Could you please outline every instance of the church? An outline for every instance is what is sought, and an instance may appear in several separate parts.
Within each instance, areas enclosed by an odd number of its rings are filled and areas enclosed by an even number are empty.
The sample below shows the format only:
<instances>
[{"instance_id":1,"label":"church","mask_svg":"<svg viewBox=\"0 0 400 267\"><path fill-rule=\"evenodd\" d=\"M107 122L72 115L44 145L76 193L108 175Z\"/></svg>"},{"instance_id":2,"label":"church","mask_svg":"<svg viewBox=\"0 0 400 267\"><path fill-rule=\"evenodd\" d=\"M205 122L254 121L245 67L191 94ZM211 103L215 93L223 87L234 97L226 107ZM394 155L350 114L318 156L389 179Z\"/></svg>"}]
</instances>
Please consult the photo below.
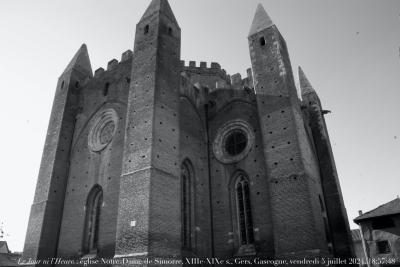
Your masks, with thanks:
<instances>
[{"instance_id":1,"label":"church","mask_svg":"<svg viewBox=\"0 0 400 267\"><path fill-rule=\"evenodd\" d=\"M238 74L230 75L217 63L183 61L180 56L181 30L167 0L152 0L136 27L134 50L123 52L120 60L112 59L106 69L100 68L93 73L86 45L81 46L58 80L23 252L23 258L41 259L58 258L66 259L99 258L111 259L176 258L249 258L294 259L326 257L348 258L352 256L350 230L324 116L327 112L322 107L319 97L300 67L299 72L301 96L298 94L285 40L262 6L258 6L248 35L249 53L252 65L245 78Z\"/></svg>"}]
</instances>

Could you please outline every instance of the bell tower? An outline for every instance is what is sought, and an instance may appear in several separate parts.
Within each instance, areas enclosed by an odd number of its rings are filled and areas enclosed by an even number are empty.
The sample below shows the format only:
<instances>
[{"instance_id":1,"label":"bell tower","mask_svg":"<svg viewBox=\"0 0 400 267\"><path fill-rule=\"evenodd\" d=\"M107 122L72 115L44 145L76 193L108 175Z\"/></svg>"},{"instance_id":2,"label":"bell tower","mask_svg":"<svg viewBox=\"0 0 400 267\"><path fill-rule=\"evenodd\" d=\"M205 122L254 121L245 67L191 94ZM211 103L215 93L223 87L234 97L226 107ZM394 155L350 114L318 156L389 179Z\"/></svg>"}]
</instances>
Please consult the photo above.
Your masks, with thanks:
<instances>
[{"instance_id":1,"label":"bell tower","mask_svg":"<svg viewBox=\"0 0 400 267\"><path fill-rule=\"evenodd\" d=\"M286 43L279 31L262 6L258 5L248 38L251 58L260 125L261 129L268 183L269 182L275 256L277 258L315 257L322 255L329 256L327 243L328 233L325 229L319 198L323 197L317 161L310 141L305 130L300 104L295 85Z\"/></svg>"},{"instance_id":2,"label":"bell tower","mask_svg":"<svg viewBox=\"0 0 400 267\"><path fill-rule=\"evenodd\" d=\"M167 0L153 0L136 27L136 32L127 113L127 117L120 188L115 257L176 257L180 255L181 244L180 217L180 175L179 152L179 123L180 49L180 29L169 4Z\"/></svg>"}]
</instances>

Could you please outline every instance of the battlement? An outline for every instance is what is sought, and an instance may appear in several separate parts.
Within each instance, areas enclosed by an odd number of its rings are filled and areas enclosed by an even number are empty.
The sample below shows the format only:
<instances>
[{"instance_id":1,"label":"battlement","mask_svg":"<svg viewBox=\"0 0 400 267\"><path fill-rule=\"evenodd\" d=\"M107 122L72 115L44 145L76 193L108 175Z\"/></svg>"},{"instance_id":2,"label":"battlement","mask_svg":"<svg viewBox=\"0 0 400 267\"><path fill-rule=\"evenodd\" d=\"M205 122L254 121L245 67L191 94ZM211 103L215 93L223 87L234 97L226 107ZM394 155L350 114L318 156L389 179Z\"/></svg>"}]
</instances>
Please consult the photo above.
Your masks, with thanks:
<instances>
[{"instance_id":1,"label":"battlement","mask_svg":"<svg viewBox=\"0 0 400 267\"><path fill-rule=\"evenodd\" d=\"M217 75L227 82L229 85L230 83L230 75L228 75L225 69L222 69L220 64L212 61L209 68L206 62L201 61L197 67L197 65L196 61L189 61L186 65L184 60L181 60L181 64L182 70L187 71L185 72L192 73L210 75Z\"/></svg>"},{"instance_id":2,"label":"battlement","mask_svg":"<svg viewBox=\"0 0 400 267\"><path fill-rule=\"evenodd\" d=\"M254 87L253 84L253 80L252 69L250 68L246 69L247 77L242 79L242 78L240 73L237 73L231 76L231 84L233 89L250 89Z\"/></svg>"},{"instance_id":3,"label":"battlement","mask_svg":"<svg viewBox=\"0 0 400 267\"><path fill-rule=\"evenodd\" d=\"M216 62L211 62L209 66L207 62L201 61L202 62L190 61L186 62L183 60L181 60L181 70L189 74L204 75L207 80L206 76L217 76L221 79L215 82L215 89L227 88L229 87L234 89L253 88L253 80L251 68L246 69L247 77L242 79L241 74L237 73L231 76L227 73L225 69L222 69L220 64ZM106 70L101 67L95 70L94 77L97 78L101 76L106 72L111 71L118 67L119 64L129 60L132 60L133 54L132 50L128 50L122 53L120 61L114 58L108 62Z\"/></svg>"},{"instance_id":4,"label":"battlement","mask_svg":"<svg viewBox=\"0 0 400 267\"><path fill-rule=\"evenodd\" d=\"M113 70L118 67L119 64L129 60L132 60L133 53L132 50L127 50L121 54L121 60L119 61L116 59L115 58L111 60L107 63L107 69L105 70L101 67L96 70L95 69L94 77L97 78L101 76L104 72Z\"/></svg>"}]
</instances>

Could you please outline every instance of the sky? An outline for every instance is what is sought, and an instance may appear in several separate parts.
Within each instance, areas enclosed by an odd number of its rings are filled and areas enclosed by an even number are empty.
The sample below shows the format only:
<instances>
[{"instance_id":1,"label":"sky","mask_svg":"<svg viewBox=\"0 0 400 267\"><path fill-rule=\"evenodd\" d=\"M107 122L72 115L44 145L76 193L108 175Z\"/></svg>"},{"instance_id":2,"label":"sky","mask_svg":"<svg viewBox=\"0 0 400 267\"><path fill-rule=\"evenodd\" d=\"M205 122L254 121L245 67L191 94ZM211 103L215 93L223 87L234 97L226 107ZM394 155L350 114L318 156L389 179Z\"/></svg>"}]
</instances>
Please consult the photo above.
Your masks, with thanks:
<instances>
[{"instance_id":1,"label":"sky","mask_svg":"<svg viewBox=\"0 0 400 267\"><path fill-rule=\"evenodd\" d=\"M331 140L344 199L351 227L357 227L352 221L358 214L358 210L368 211L397 197L400 193L400 63L400 0L188 0L169 0L182 31L182 60L217 62L231 74L240 73L245 77L245 71L250 65L247 37L257 4L262 4L286 40L294 72L300 64L320 97L324 108L333 112L325 116ZM93 70L101 67L106 68L107 62L114 58L119 59L123 51L133 49L135 26L151 1L147 0L0 0L0 89L1 97L0 114L2 118L0 165L0 220L3 224L11 251L22 251L53 99L58 78L82 43L87 43Z\"/></svg>"}]
</instances>

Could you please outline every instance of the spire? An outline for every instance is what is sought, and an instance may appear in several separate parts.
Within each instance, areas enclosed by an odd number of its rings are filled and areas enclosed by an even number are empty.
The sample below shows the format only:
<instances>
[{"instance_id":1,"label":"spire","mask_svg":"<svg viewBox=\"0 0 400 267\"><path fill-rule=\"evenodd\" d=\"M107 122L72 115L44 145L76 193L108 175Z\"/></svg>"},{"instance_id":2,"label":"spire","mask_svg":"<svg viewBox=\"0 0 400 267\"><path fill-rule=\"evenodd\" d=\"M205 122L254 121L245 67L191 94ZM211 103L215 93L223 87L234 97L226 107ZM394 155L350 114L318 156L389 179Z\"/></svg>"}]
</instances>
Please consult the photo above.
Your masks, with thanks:
<instances>
[{"instance_id":1,"label":"spire","mask_svg":"<svg viewBox=\"0 0 400 267\"><path fill-rule=\"evenodd\" d=\"M269 16L261 4L258 4L256 11L251 27L249 34L249 36L253 35L254 34L270 27L274 24Z\"/></svg>"},{"instance_id":2,"label":"spire","mask_svg":"<svg viewBox=\"0 0 400 267\"><path fill-rule=\"evenodd\" d=\"M77 70L91 77L93 76L92 71L91 65L86 44L82 44L80 48L76 53L66 68L63 73L65 73L73 69Z\"/></svg>"},{"instance_id":3,"label":"spire","mask_svg":"<svg viewBox=\"0 0 400 267\"><path fill-rule=\"evenodd\" d=\"M315 93L315 91L305 75L301 67L299 65L298 69L299 73L300 86L301 90L301 94L304 95L310 93Z\"/></svg>"},{"instance_id":4,"label":"spire","mask_svg":"<svg viewBox=\"0 0 400 267\"><path fill-rule=\"evenodd\" d=\"M152 1L146 10L141 19L142 20L155 13L158 12L163 14L170 19L175 23L178 25L178 24L170 6L168 0L152 0Z\"/></svg>"}]
</instances>

